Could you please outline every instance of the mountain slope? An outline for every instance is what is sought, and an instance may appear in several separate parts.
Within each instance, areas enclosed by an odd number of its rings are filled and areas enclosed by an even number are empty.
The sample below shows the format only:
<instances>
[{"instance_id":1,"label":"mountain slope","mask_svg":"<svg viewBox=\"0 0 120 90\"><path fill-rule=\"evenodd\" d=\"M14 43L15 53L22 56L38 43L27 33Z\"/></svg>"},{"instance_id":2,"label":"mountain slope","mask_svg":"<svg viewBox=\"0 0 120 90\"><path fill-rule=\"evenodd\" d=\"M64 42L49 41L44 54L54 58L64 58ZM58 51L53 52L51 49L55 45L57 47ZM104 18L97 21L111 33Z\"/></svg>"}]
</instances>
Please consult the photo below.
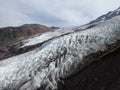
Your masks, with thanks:
<instances>
[{"instance_id":1,"label":"mountain slope","mask_svg":"<svg viewBox=\"0 0 120 90\"><path fill-rule=\"evenodd\" d=\"M17 27L10 27L0 28L0 43L2 44L6 43L10 41L12 42L20 40L25 39L32 36L36 34L42 33L50 31L54 31L52 29L46 26L41 25L37 24L27 24Z\"/></svg>"},{"instance_id":2,"label":"mountain slope","mask_svg":"<svg viewBox=\"0 0 120 90\"><path fill-rule=\"evenodd\" d=\"M13 44L22 40L27 39L34 36L34 35L38 34L42 34L42 33L54 31L54 30L49 27L43 25L37 24L27 24L17 27L10 27L0 28L0 59L6 57L7 55L5 54L9 53L9 47L13 45Z\"/></svg>"},{"instance_id":3,"label":"mountain slope","mask_svg":"<svg viewBox=\"0 0 120 90\"><path fill-rule=\"evenodd\" d=\"M101 16L94 20L89 23L90 24L101 22L105 22L103 21L108 20L116 16L120 15L120 6L119 8L113 11L108 12L108 13Z\"/></svg>"}]
</instances>

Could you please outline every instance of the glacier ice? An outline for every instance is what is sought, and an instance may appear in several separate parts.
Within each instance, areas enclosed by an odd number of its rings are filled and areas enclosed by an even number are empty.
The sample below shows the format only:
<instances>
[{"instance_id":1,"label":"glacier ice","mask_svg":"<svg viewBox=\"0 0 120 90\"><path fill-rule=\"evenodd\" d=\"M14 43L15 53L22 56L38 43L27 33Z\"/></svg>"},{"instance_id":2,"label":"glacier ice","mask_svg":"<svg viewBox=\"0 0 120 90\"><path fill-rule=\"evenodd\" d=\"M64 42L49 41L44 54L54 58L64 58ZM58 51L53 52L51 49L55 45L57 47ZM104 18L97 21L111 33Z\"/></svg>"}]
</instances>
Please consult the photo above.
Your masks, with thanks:
<instances>
[{"instance_id":1,"label":"glacier ice","mask_svg":"<svg viewBox=\"0 0 120 90\"><path fill-rule=\"evenodd\" d=\"M61 33L57 32L56 36L58 35L59 37L54 38L43 44L42 48L40 47L28 52L5 59L1 61L0 62L0 90L36 90L39 88L46 90L50 90L50 89L54 90L57 89L57 82L72 76L81 70L89 64L101 58L105 55L120 47L120 16L118 16L111 19L97 25L97 26L81 31L72 31L71 33L61 36L60 37ZM28 46L40 41L42 36L43 40L45 36L49 34L50 38L55 35L48 33L46 33L41 36L30 39L28 41L24 46ZM48 37L46 40L49 39Z\"/></svg>"}]
</instances>

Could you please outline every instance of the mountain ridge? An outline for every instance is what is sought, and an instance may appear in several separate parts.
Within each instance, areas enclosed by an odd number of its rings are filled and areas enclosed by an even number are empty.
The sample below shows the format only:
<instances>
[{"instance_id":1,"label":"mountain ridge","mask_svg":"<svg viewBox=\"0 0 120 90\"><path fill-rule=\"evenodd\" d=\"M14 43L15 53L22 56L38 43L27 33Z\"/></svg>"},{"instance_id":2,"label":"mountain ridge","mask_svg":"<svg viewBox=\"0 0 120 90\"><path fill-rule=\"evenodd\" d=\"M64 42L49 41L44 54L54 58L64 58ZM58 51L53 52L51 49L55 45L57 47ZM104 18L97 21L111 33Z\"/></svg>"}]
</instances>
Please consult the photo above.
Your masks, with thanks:
<instances>
[{"instance_id":1,"label":"mountain ridge","mask_svg":"<svg viewBox=\"0 0 120 90\"><path fill-rule=\"evenodd\" d=\"M120 15L120 7L112 11L110 11L106 14L103 15L99 17L94 20L91 21L87 24L94 24L92 23L102 22L106 20L108 20L116 16Z\"/></svg>"}]
</instances>

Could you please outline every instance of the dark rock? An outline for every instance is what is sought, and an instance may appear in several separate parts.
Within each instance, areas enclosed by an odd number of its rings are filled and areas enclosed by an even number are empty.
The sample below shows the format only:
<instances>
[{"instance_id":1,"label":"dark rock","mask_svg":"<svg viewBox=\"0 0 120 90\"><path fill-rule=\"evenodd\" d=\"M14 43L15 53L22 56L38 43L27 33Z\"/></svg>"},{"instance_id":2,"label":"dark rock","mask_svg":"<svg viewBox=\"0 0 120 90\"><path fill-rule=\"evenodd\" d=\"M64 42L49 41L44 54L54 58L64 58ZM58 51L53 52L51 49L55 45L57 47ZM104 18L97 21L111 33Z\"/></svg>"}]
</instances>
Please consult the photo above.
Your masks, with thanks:
<instances>
[{"instance_id":1,"label":"dark rock","mask_svg":"<svg viewBox=\"0 0 120 90\"><path fill-rule=\"evenodd\" d=\"M60 29L60 27L58 27L52 26L51 29L56 30L56 29Z\"/></svg>"},{"instance_id":2,"label":"dark rock","mask_svg":"<svg viewBox=\"0 0 120 90\"><path fill-rule=\"evenodd\" d=\"M1 55L5 52L3 50L0 50L0 55Z\"/></svg>"}]
</instances>

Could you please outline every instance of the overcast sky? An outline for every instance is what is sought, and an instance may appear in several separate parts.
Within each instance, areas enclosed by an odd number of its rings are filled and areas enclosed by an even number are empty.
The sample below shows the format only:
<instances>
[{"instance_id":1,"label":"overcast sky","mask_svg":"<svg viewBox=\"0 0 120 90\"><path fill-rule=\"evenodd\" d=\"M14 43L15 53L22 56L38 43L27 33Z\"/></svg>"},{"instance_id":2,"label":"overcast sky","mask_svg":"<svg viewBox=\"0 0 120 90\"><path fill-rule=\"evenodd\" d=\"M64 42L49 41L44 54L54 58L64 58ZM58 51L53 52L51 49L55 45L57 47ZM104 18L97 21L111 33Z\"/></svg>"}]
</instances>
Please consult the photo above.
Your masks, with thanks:
<instances>
[{"instance_id":1,"label":"overcast sky","mask_svg":"<svg viewBox=\"0 0 120 90\"><path fill-rule=\"evenodd\" d=\"M87 23L92 20L96 18L101 15L118 8L120 5L120 0L0 0L0 27L10 26L14 26L18 25L34 23L42 24L50 26L54 26L67 27L81 25Z\"/></svg>"}]
</instances>

